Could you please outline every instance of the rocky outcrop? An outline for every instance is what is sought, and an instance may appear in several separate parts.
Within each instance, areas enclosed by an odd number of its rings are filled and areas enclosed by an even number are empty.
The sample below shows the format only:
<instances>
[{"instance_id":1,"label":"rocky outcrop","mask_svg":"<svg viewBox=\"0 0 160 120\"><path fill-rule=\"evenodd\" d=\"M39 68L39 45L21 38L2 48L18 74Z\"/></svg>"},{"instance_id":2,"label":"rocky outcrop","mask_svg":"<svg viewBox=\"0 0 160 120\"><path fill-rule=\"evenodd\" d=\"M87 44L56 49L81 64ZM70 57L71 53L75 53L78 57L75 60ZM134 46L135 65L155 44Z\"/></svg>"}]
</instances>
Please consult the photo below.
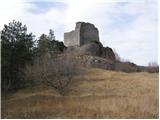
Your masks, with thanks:
<instances>
[{"instance_id":1,"label":"rocky outcrop","mask_svg":"<svg viewBox=\"0 0 160 120\"><path fill-rule=\"evenodd\" d=\"M71 57L72 57L72 59L78 63L76 64L82 67L86 67L89 68L89 67L105 69L110 70L114 70L115 66L115 63L112 61L101 57L93 56L85 54L78 54L74 52L72 52L68 53L62 54L58 57L63 57L63 55L67 55Z\"/></svg>"},{"instance_id":2,"label":"rocky outcrop","mask_svg":"<svg viewBox=\"0 0 160 120\"><path fill-rule=\"evenodd\" d=\"M116 60L115 55L112 49L113 48L107 47L103 47L102 50L103 48L101 57L103 57L111 60L115 62Z\"/></svg>"},{"instance_id":3,"label":"rocky outcrop","mask_svg":"<svg viewBox=\"0 0 160 120\"><path fill-rule=\"evenodd\" d=\"M115 69L115 65L113 61L103 58L94 56L90 56L87 62L87 66L90 67L98 68L110 70L114 70Z\"/></svg>"},{"instance_id":4,"label":"rocky outcrop","mask_svg":"<svg viewBox=\"0 0 160 120\"><path fill-rule=\"evenodd\" d=\"M83 63L84 66L95 67L106 69L114 69L115 55L112 49L108 47L103 47L99 40L99 32L98 30L93 24L89 23L81 22L77 22L76 25L75 30L74 30L70 32L64 33L64 43L67 47L66 53L69 53L81 56L81 55L86 57L86 59L80 59L79 62Z\"/></svg>"},{"instance_id":5,"label":"rocky outcrop","mask_svg":"<svg viewBox=\"0 0 160 120\"><path fill-rule=\"evenodd\" d=\"M99 42L92 42L85 44L81 46L68 47L68 49L66 50L70 51L74 51L78 54L82 54L94 56L101 57L112 61L115 62L115 55L112 49L108 47L103 47L103 45Z\"/></svg>"},{"instance_id":6,"label":"rocky outcrop","mask_svg":"<svg viewBox=\"0 0 160 120\"><path fill-rule=\"evenodd\" d=\"M75 45L74 50L79 54L85 54L95 56L100 56L101 54L102 45L100 44L98 44L94 42L90 42L90 43L82 45L83 46L76 47Z\"/></svg>"}]
</instances>

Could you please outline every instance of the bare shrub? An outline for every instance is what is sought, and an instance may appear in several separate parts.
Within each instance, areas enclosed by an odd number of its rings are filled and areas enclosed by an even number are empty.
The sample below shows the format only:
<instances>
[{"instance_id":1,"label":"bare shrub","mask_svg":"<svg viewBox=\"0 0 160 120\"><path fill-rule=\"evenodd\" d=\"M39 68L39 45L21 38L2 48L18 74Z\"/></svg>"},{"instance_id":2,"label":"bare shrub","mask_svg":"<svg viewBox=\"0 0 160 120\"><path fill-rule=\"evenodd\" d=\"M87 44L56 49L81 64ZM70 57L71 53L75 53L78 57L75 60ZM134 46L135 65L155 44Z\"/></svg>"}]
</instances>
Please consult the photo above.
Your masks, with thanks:
<instances>
[{"instance_id":1,"label":"bare shrub","mask_svg":"<svg viewBox=\"0 0 160 120\"><path fill-rule=\"evenodd\" d=\"M121 58L115 49L113 49L113 53L114 51L116 61L121 61Z\"/></svg>"},{"instance_id":2,"label":"bare shrub","mask_svg":"<svg viewBox=\"0 0 160 120\"><path fill-rule=\"evenodd\" d=\"M79 74L83 72L80 71L82 71L78 63L74 58L74 57L69 54L62 54L53 58L50 54L46 54L46 55L40 57L36 59L33 65L30 65L26 67L26 71L25 72L26 78L25 78L28 82L29 83L38 84L42 84L42 83L47 85L50 86L54 87L59 93L63 95L67 89L69 85L69 84L73 82L73 78L74 76Z\"/></svg>"},{"instance_id":3,"label":"bare shrub","mask_svg":"<svg viewBox=\"0 0 160 120\"><path fill-rule=\"evenodd\" d=\"M159 71L159 67L158 63L154 62L150 62L148 63L147 72L152 73L158 73Z\"/></svg>"},{"instance_id":4,"label":"bare shrub","mask_svg":"<svg viewBox=\"0 0 160 120\"><path fill-rule=\"evenodd\" d=\"M150 67L158 67L159 66L157 62L149 62L148 65Z\"/></svg>"},{"instance_id":5,"label":"bare shrub","mask_svg":"<svg viewBox=\"0 0 160 120\"><path fill-rule=\"evenodd\" d=\"M114 48L114 53L116 58L115 67L116 72L117 71L121 71L129 73L133 72L137 72L140 71L137 66L137 65L131 62L130 61L129 59L125 59L120 57L116 50Z\"/></svg>"},{"instance_id":6,"label":"bare shrub","mask_svg":"<svg viewBox=\"0 0 160 120\"><path fill-rule=\"evenodd\" d=\"M129 62L116 62L115 65L115 70L117 71L121 71L129 73L133 72L137 72L138 68L137 68L136 64Z\"/></svg>"}]
</instances>

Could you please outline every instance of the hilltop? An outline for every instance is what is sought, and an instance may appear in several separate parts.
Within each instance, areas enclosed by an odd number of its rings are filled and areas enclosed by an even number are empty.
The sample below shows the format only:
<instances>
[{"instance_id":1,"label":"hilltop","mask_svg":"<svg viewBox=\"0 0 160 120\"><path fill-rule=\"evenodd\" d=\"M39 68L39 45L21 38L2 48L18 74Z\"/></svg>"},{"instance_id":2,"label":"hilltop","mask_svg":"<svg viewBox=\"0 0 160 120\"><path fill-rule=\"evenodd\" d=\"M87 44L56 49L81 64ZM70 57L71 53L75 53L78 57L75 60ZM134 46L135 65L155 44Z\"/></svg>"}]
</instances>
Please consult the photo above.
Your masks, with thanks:
<instances>
[{"instance_id":1,"label":"hilltop","mask_svg":"<svg viewBox=\"0 0 160 120\"><path fill-rule=\"evenodd\" d=\"M34 46L34 41L32 33L27 33L27 27L20 22L13 21L4 27L1 38L2 38L2 86L1 84L2 92L2 118L71 118L158 118L158 74L159 70L158 65L145 67L143 66L139 66L129 61L122 61L117 58L116 52L112 50L109 46L103 46L99 39L99 30L91 23L80 22L76 23L75 29L70 32L64 33L64 43L56 40L54 34L54 30L49 30L49 35L42 34L38 40L37 46Z\"/></svg>"},{"instance_id":2,"label":"hilltop","mask_svg":"<svg viewBox=\"0 0 160 120\"><path fill-rule=\"evenodd\" d=\"M110 47L108 46L104 47L99 38L99 33L98 28L96 28L94 24L83 22L77 22L75 28L75 30L73 30L70 32L68 32L64 33L64 45L66 45L66 50L65 48L64 53L70 54L72 55L73 54L77 56L83 56L83 58L87 56L88 57L84 60L85 59L80 60L79 58L79 62L83 61L83 62L87 63L87 65L85 65L85 67L89 65L91 67L104 69L111 70L127 72L142 72L147 71L145 72L150 72L155 73L153 72L158 72L159 70L158 66L154 66L147 67L143 66L139 66L132 62L128 61L121 61L118 54Z\"/></svg>"}]
</instances>

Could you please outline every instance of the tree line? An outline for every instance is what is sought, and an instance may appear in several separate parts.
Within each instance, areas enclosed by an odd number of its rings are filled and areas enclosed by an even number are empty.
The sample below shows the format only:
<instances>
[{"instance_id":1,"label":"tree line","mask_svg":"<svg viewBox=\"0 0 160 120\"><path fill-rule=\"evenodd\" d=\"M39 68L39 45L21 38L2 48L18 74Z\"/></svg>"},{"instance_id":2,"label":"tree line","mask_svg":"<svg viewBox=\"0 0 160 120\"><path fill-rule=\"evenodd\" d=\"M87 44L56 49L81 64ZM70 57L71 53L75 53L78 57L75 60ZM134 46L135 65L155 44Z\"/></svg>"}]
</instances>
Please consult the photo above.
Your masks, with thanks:
<instances>
[{"instance_id":1,"label":"tree line","mask_svg":"<svg viewBox=\"0 0 160 120\"><path fill-rule=\"evenodd\" d=\"M16 90L17 89L23 87L24 83L24 75L25 73L23 72L26 67L27 64L33 65L33 60L38 56L40 56L49 51L63 52L66 47L64 46L63 42L59 42L55 37L54 32L51 28L48 34L43 34L37 39L35 39L35 35L33 33L29 33L27 30L27 26L22 24L21 22L13 20L13 21L6 25L5 23L4 27L1 32L1 80L1 87L2 91Z\"/></svg>"}]
</instances>

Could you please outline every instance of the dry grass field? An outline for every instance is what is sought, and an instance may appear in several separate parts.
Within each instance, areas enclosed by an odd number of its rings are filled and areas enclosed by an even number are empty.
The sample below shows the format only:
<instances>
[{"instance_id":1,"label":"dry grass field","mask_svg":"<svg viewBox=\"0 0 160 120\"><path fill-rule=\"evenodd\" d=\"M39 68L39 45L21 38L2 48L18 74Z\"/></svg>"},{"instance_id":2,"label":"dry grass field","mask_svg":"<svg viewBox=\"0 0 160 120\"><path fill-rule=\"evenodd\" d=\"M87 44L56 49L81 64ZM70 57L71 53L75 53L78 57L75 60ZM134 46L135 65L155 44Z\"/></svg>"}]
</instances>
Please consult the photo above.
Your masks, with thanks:
<instances>
[{"instance_id":1,"label":"dry grass field","mask_svg":"<svg viewBox=\"0 0 160 120\"><path fill-rule=\"evenodd\" d=\"M152 74L143 72L139 73L129 73L110 71L98 69L89 69L85 75L75 77L76 82L72 84L70 88L67 92L65 96L61 96L58 92L51 88L43 86L37 86L37 87L20 90L13 94L8 94L2 97L2 118L158 118L159 112L158 82L159 78L157 73Z\"/></svg>"}]
</instances>

